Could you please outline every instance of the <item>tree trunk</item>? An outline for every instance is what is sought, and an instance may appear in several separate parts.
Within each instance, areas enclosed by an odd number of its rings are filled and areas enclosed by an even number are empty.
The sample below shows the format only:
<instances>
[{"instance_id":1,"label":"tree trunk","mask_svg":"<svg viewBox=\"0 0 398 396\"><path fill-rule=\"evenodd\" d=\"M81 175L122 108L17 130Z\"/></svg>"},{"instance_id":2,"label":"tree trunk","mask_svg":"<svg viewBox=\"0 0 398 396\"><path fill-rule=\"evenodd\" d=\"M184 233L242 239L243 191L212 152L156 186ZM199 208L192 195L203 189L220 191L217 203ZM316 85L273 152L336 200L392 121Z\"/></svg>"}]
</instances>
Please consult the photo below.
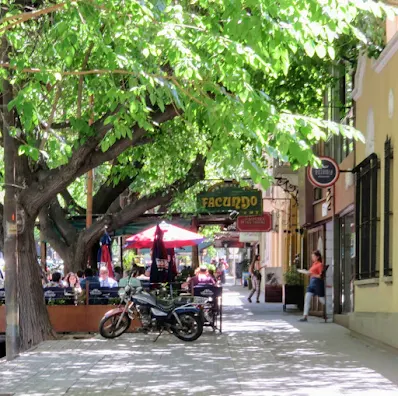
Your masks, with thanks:
<instances>
[{"instance_id":1,"label":"tree trunk","mask_svg":"<svg viewBox=\"0 0 398 396\"><path fill-rule=\"evenodd\" d=\"M69 263L69 269L70 271L75 273L79 270L83 270L87 267L88 259L90 251L87 246L79 246L78 242L75 246L71 255L71 259ZM95 268L96 267L96 263L91 263L93 268ZM95 264L95 266L92 265Z\"/></svg>"},{"instance_id":2,"label":"tree trunk","mask_svg":"<svg viewBox=\"0 0 398 396\"><path fill-rule=\"evenodd\" d=\"M45 303L42 284L40 267L37 260L37 255L34 237L34 222L35 216L33 219L26 216L24 226L21 233L18 236L18 246L19 266L18 270L20 330L20 347L22 351L26 350L39 343L45 340L55 338L55 334L52 328Z\"/></svg>"},{"instance_id":3,"label":"tree trunk","mask_svg":"<svg viewBox=\"0 0 398 396\"><path fill-rule=\"evenodd\" d=\"M6 109L3 110L4 116L3 134L4 156L4 176L5 182L4 215L3 224L5 232L4 247L4 255L6 266L5 270L6 274L5 279L6 325L6 348L7 360L12 360L19 354L20 348L20 342L19 337L20 333L19 324L18 299L18 287L20 287L18 279L17 226L17 204L16 197L18 193L16 186L17 181L15 169L18 158L18 150L10 131L14 124L14 114ZM2 101L5 108L12 98L12 89L8 81L4 79L3 84L3 96ZM2 45L2 52L7 54L7 41L3 36Z\"/></svg>"}]
</instances>

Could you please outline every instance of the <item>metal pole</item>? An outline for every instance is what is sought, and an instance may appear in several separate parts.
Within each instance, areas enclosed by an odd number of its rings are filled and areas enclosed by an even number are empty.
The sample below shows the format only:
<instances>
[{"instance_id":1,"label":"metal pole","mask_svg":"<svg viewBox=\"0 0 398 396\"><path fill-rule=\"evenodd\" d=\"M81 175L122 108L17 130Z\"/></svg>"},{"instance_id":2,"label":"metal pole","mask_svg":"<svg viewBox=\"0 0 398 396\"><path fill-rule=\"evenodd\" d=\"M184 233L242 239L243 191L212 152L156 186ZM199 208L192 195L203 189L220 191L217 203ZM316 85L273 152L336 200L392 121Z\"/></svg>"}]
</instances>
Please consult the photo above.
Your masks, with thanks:
<instances>
[{"instance_id":1,"label":"metal pole","mask_svg":"<svg viewBox=\"0 0 398 396\"><path fill-rule=\"evenodd\" d=\"M94 173L93 169L90 169L87 173L87 197L86 220L86 229L90 227L92 225L93 205L93 183ZM90 107L93 108L94 98L92 94L90 97ZM88 257L88 266L91 266L91 254L89 254ZM93 112L92 115L89 121L89 125L92 125L93 121Z\"/></svg>"},{"instance_id":2,"label":"metal pole","mask_svg":"<svg viewBox=\"0 0 398 396\"><path fill-rule=\"evenodd\" d=\"M200 264L199 261L199 249L198 245L194 245L193 247L192 245L192 269L194 269L198 268ZM194 216L192 219L192 224L191 229L193 232L197 232L198 230L198 225L197 218Z\"/></svg>"},{"instance_id":3,"label":"metal pole","mask_svg":"<svg viewBox=\"0 0 398 396\"><path fill-rule=\"evenodd\" d=\"M87 174L87 199L86 220L86 228L89 228L92 224L93 204L93 170L89 170Z\"/></svg>"},{"instance_id":4,"label":"metal pole","mask_svg":"<svg viewBox=\"0 0 398 396\"><path fill-rule=\"evenodd\" d=\"M119 258L122 270L122 273L124 273L124 269L123 256L123 236L120 236L119 239Z\"/></svg>"},{"instance_id":5,"label":"metal pole","mask_svg":"<svg viewBox=\"0 0 398 396\"><path fill-rule=\"evenodd\" d=\"M47 271L47 267L46 263L47 257L47 244L46 242L42 240L41 243L40 251L41 255L41 263L44 273L48 272Z\"/></svg>"}]
</instances>

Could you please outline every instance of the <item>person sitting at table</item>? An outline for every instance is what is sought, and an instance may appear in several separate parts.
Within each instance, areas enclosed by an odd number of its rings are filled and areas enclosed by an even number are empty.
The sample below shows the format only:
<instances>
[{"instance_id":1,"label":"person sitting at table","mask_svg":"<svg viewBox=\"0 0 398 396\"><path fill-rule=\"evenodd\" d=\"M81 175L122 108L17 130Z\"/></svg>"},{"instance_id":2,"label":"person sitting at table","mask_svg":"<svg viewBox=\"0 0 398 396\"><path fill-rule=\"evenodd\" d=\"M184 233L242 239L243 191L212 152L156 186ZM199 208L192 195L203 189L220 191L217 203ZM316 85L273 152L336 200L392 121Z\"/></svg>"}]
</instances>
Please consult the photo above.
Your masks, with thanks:
<instances>
[{"instance_id":1,"label":"person sitting at table","mask_svg":"<svg viewBox=\"0 0 398 396\"><path fill-rule=\"evenodd\" d=\"M137 279L137 275L138 273L134 268L130 270L125 270L123 274L123 278L120 279L118 286L121 287L126 287L128 283L128 285L135 288L137 287L141 287L141 283L139 279Z\"/></svg>"},{"instance_id":2,"label":"person sitting at table","mask_svg":"<svg viewBox=\"0 0 398 396\"><path fill-rule=\"evenodd\" d=\"M100 286L103 287L111 288L118 287L118 282L112 278L109 277L109 273L108 268L104 267L101 267L100 272Z\"/></svg>"},{"instance_id":3,"label":"person sitting at table","mask_svg":"<svg viewBox=\"0 0 398 396\"><path fill-rule=\"evenodd\" d=\"M71 287L76 289L80 289L80 283L78 277L75 273L71 272L67 274L63 282L64 287Z\"/></svg>"},{"instance_id":4,"label":"person sitting at table","mask_svg":"<svg viewBox=\"0 0 398 396\"><path fill-rule=\"evenodd\" d=\"M123 274L123 272L121 267L119 266L115 266L114 271L114 279L118 282L119 282L121 278L122 280Z\"/></svg>"},{"instance_id":5,"label":"person sitting at table","mask_svg":"<svg viewBox=\"0 0 398 396\"><path fill-rule=\"evenodd\" d=\"M215 275L215 271L212 269L208 269L208 273L211 278L215 281L216 284L217 282L217 280Z\"/></svg>"},{"instance_id":6,"label":"person sitting at table","mask_svg":"<svg viewBox=\"0 0 398 396\"><path fill-rule=\"evenodd\" d=\"M82 270L78 270L76 274L78 278L80 285L81 283L84 278L84 272Z\"/></svg>"},{"instance_id":7,"label":"person sitting at table","mask_svg":"<svg viewBox=\"0 0 398 396\"><path fill-rule=\"evenodd\" d=\"M83 280L81 282L81 288L84 290L86 286L86 282L89 282L90 286L94 288L99 288L100 286L100 282L98 277L96 276L94 276L94 272L92 268L86 268L84 272L85 276Z\"/></svg>"},{"instance_id":8,"label":"person sitting at table","mask_svg":"<svg viewBox=\"0 0 398 396\"><path fill-rule=\"evenodd\" d=\"M138 267L136 273L136 278L140 280L140 281L143 280L149 281L150 277L147 276L144 267Z\"/></svg>"},{"instance_id":9,"label":"person sitting at table","mask_svg":"<svg viewBox=\"0 0 398 396\"><path fill-rule=\"evenodd\" d=\"M197 274L189 281L189 285L191 288L200 285L215 285L215 281L208 273L207 267L205 266L201 266Z\"/></svg>"},{"instance_id":10,"label":"person sitting at table","mask_svg":"<svg viewBox=\"0 0 398 396\"><path fill-rule=\"evenodd\" d=\"M48 283L43 286L45 287L64 287L61 278L61 273L59 272L54 272L51 277L51 281Z\"/></svg>"}]
</instances>

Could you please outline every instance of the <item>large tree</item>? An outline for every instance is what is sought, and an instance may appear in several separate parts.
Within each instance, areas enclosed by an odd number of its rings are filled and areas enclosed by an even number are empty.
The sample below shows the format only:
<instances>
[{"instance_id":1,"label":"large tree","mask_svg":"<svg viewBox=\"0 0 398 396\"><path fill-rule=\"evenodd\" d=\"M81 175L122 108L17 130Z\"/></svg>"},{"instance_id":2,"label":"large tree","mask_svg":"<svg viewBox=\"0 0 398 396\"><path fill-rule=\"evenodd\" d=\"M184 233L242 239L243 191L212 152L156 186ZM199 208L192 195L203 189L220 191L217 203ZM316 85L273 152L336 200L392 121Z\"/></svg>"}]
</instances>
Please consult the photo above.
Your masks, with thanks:
<instances>
[{"instance_id":1,"label":"large tree","mask_svg":"<svg viewBox=\"0 0 398 396\"><path fill-rule=\"evenodd\" d=\"M289 65L295 54L305 53L310 57L335 58L334 42L342 35L353 32L351 24L360 9L372 8L377 14L383 5L362 1L309 0L300 2L261 0L208 0L188 1L156 0L140 1L118 0L12 1L2 2L0 28L2 43L0 70L2 85L1 125L5 150L5 251L7 267L6 287L10 298L15 291L14 269L18 267L21 350L53 335L43 300L34 242L34 224L43 208L57 209L56 197L60 194L67 196L67 187L89 170L116 159L122 163L141 161L150 170L147 153L154 146L167 140L169 148L186 142L191 148L179 171L167 175L167 160L173 160L172 152L160 154L165 160L164 182L157 188L144 188L134 205L111 216L104 217L84 237L87 243L95 239L105 223L116 228L122 219L150 207L161 194L166 203L175 193L190 186L203 177L204 158L211 162L218 161L220 168L243 165L254 178L262 174L257 160L264 152L297 165L305 165L314 158L310 146L325 135L321 121L292 113L266 91L259 86L258 79L278 82L278 76L289 76ZM15 217L22 219L15 236Z\"/></svg>"}]
</instances>

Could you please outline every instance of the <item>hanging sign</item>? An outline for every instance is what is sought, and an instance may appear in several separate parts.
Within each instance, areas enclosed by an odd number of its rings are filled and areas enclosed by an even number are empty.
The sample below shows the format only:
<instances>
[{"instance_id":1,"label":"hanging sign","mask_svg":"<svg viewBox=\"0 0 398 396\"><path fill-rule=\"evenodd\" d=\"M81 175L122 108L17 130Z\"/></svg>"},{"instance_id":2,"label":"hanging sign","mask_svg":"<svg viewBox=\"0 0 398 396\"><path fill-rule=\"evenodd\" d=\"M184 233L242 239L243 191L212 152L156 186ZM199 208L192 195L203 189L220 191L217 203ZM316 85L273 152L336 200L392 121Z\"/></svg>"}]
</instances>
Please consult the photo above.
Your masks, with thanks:
<instances>
[{"instance_id":1,"label":"hanging sign","mask_svg":"<svg viewBox=\"0 0 398 396\"><path fill-rule=\"evenodd\" d=\"M239 241L242 242L248 243L255 242L259 242L260 240L260 233L256 232L241 232L239 236Z\"/></svg>"},{"instance_id":2,"label":"hanging sign","mask_svg":"<svg viewBox=\"0 0 398 396\"><path fill-rule=\"evenodd\" d=\"M319 157L322 164L320 168L308 167L308 178L312 184L316 187L325 188L333 186L337 181L339 177L340 173L339 167L335 160L331 158L327 157Z\"/></svg>"},{"instance_id":3,"label":"hanging sign","mask_svg":"<svg viewBox=\"0 0 398 396\"><path fill-rule=\"evenodd\" d=\"M257 216L239 216L237 219L237 230L244 232L270 232L272 229L272 213L266 212L261 215Z\"/></svg>"},{"instance_id":4,"label":"hanging sign","mask_svg":"<svg viewBox=\"0 0 398 396\"><path fill-rule=\"evenodd\" d=\"M237 211L241 215L259 215L263 212L262 207L262 195L261 191L248 188L243 188L236 184L224 184L224 183L214 187L208 191L198 195L198 207L201 212L214 213L224 213L233 211Z\"/></svg>"}]
</instances>

